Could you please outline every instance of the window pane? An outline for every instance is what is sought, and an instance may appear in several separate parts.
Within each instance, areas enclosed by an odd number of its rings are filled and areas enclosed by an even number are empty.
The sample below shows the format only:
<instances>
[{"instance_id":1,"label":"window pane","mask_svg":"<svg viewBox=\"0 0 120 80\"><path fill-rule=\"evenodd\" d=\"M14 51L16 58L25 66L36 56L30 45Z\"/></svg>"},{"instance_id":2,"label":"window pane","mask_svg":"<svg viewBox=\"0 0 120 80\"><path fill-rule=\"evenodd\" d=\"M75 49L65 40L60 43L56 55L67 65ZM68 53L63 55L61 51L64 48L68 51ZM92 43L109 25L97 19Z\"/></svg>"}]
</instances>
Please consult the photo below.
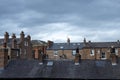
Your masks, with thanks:
<instances>
[{"instance_id":1,"label":"window pane","mask_svg":"<svg viewBox=\"0 0 120 80\"><path fill-rule=\"evenodd\" d=\"M94 49L92 49L90 55L94 55Z\"/></svg>"},{"instance_id":2,"label":"window pane","mask_svg":"<svg viewBox=\"0 0 120 80\"><path fill-rule=\"evenodd\" d=\"M58 55L58 51L54 51L54 55Z\"/></svg>"},{"instance_id":3,"label":"window pane","mask_svg":"<svg viewBox=\"0 0 120 80\"><path fill-rule=\"evenodd\" d=\"M76 54L76 50L73 50L72 53L72 55L75 55Z\"/></svg>"},{"instance_id":4,"label":"window pane","mask_svg":"<svg viewBox=\"0 0 120 80\"><path fill-rule=\"evenodd\" d=\"M105 53L102 53L102 56L100 57L105 58Z\"/></svg>"}]
</instances>

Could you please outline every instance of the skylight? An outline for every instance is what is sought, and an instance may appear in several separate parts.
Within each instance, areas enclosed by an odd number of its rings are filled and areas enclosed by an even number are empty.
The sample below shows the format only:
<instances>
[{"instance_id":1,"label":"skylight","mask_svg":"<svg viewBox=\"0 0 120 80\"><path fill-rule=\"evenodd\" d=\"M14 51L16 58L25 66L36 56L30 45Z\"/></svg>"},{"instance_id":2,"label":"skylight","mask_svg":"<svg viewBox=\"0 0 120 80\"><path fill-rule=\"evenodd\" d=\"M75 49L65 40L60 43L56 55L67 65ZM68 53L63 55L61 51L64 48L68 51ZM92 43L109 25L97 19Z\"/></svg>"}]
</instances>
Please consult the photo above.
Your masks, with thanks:
<instances>
[{"instance_id":1,"label":"skylight","mask_svg":"<svg viewBox=\"0 0 120 80\"><path fill-rule=\"evenodd\" d=\"M62 49L65 47L61 46L59 47Z\"/></svg>"}]
</instances>

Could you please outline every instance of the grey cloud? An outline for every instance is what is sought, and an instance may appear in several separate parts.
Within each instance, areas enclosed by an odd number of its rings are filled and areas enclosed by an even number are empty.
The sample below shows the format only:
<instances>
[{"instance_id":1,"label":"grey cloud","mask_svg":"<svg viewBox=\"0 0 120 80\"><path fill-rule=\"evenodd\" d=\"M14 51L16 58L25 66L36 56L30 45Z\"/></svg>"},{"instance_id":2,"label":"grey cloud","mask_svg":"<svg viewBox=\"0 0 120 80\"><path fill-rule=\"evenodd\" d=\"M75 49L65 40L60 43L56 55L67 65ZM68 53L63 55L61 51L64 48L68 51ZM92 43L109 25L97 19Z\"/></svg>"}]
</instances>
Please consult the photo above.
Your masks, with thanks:
<instances>
[{"instance_id":1,"label":"grey cloud","mask_svg":"<svg viewBox=\"0 0 120 80\"><path fill-rule=\"evenodd\" d=\"M73 41L78 41L82 40L82 38L86 37L89 39L97 41L101 40L102 41L112 39L110 40L114 40L119 39L119 34L120 18L119 12L120 6L120 1L118 0L61 0L13 0L0 0L0 28L1 26L0 32L1 30L0 37L4 32L5 31L9 31L10 33L14 32L18 35L19 35L18 32L19 32L22 30L27 33L25 34L31 34L34 40L35 39L44 39L42 40L52 39L56 41L62 41L66 40L66 37L67 35L71 37ZM64 34L63 39L61 39L63 34ZM115 36L114 37L114 38L111 37ZM103 35L106 34L108 35Z\"/></svg>"}]
</instances>

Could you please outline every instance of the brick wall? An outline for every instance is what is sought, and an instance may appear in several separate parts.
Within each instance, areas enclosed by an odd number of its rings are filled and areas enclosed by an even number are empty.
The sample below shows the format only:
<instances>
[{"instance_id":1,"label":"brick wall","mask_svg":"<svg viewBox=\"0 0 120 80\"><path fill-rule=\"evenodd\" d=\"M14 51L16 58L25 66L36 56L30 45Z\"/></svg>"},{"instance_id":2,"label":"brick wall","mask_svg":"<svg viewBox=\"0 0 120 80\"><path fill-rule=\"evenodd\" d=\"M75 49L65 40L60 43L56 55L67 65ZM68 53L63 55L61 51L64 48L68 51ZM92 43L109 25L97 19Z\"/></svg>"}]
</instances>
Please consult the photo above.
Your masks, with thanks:
<instances>
[{"instance_id":1,"label":"brick wall","mask_svg":"<svg viewBox=\"0 0 120 80\"><path fill-rule=\"evenodd\" d=\"M58 51L58 55L56 57L54 54L54 50L47 50L46 54L47 53L49 57L49 59L60 59L60 55L61 57L64 53L65 54L67 58L65 59L74 59L76 57L72 55L72 50L56 50Z\"/></svg>"},{"instance_id":2,"label":"brick wall","mask_svg":"<svg viewBox=\"0 0 120 80\"><path fill-rule=\"evenodd\" d=\"M4 69L7 65L8 61L8 49L2 48L0 50L0 69Z\"/></svg>"}]
</instances>

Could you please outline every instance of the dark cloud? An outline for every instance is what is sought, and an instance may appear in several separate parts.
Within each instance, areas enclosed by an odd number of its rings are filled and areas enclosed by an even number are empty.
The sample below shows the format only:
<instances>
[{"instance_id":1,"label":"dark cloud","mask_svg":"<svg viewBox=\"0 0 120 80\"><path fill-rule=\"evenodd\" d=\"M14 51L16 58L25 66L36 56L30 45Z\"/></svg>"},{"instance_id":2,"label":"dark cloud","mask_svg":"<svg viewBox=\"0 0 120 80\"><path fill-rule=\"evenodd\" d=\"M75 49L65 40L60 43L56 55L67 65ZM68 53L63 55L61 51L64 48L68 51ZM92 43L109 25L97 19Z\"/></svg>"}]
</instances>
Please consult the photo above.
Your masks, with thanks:
<instances>
[{"instance_id":1,"label":"dark cloud","mask_svg":"<svg viewBox=\"0 0 120 80\"><path fill-rule=\"evenodd\" d=\"M67 36L72 37L70 38L74 41L82 41L84 37L88 38L89 40L98 41L106 41L120 39L119 37L120 33L119 34L120 18L120 14L119 16L120 8L120 1L118 0L0 0L0 36L2 36L5 31L7 31L11 33L9 34L15 33L19 36L18 31L19 33L22 29L27 34L31 34L32 38L33 39L37 39L46 40L51 39L57 42L66 40ZM113 37L114 35L114 39Z\"/></svg>"}]
</instances>

